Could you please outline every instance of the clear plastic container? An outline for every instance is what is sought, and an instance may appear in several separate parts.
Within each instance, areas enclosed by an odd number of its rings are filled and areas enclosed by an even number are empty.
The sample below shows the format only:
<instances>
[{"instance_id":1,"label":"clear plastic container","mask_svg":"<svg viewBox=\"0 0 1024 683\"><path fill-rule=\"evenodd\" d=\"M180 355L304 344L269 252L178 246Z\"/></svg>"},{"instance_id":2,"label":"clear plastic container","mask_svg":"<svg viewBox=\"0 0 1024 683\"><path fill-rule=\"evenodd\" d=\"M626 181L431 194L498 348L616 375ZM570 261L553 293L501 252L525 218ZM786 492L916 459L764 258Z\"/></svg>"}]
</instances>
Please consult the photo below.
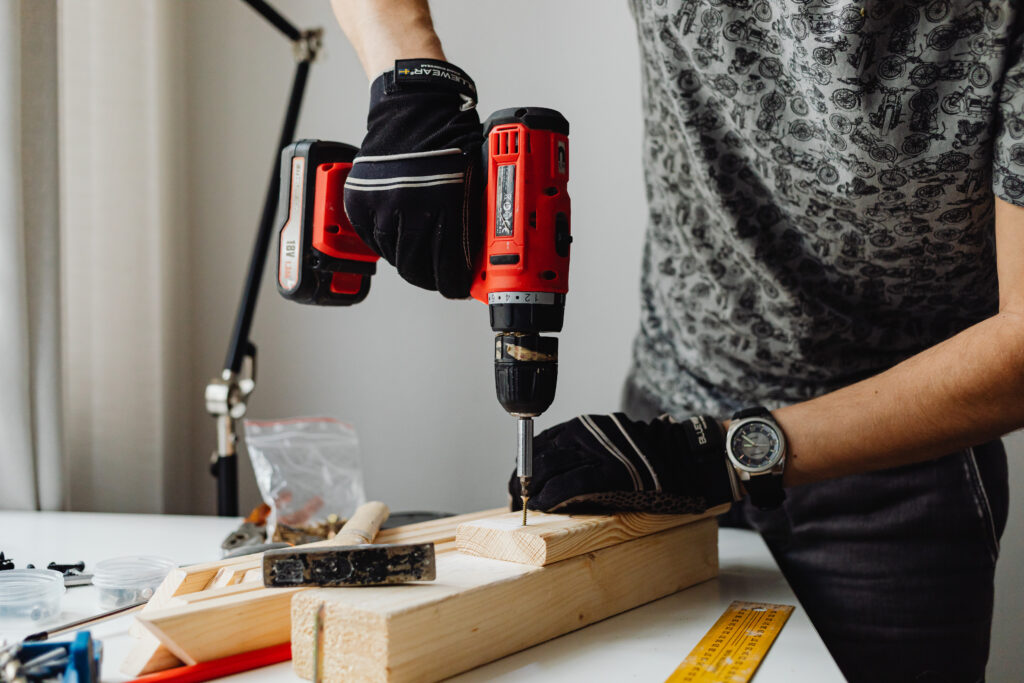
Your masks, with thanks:
<instances>
[{"instance_id":1,"label":"clear plastic container","mask_svg":"<svg viewBox=\"0 0 1024 683\"><path fill-rule=\"evenodd\" d=\"M158 556L127 556L104 560L96 564L93 570L93 585L99 589L99 603L101 608L112 609L137 602L148 600L166 576L177 564L171 559Z\"/></svg>"},{"instance_id":2,"label":"clear plastic container","mask_svg":"<svg viewBox=\"0 0 1024 683\"><path fill-rule=\"evenodd\" d=\"M14 569L0 571L0 619L11 619L39 624L51 621L60 615L62 597L65 591L63 576L60 572L46 569Z\"/></svg>"}]
</instances>

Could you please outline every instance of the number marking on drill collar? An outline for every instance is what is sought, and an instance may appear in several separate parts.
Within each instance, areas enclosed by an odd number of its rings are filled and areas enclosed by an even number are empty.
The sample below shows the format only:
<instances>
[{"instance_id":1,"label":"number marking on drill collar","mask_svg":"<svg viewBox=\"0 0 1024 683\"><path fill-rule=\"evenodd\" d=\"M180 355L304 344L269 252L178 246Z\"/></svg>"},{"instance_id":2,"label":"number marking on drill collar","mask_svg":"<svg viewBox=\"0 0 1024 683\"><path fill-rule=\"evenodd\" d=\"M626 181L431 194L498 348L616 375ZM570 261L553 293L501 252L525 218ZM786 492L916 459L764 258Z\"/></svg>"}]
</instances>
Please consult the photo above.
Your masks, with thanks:
<instances>
[{"instance_id":1,"label":"number marking on drill collar","mask_svg":"<svg viewBox=\"0 0 1024 683\"><path fill-rule=\"evenodd\" d=\"M552 305L556 303L556 294L551 292L502 291L504 292L494 292L488 293L488 305L501 304L537 304Z\"/></svg>"},{"instance_id":2,"label":"number marking on drill collar","mask_svg":"<svg viewBox=\"0 0 1024 683\"><path fill-rule=\"evenodd\" d=\"M734 601L668 679L665 683L744 683L750 680L794 609L791 605Z\"/></svg>"}]
</instances>

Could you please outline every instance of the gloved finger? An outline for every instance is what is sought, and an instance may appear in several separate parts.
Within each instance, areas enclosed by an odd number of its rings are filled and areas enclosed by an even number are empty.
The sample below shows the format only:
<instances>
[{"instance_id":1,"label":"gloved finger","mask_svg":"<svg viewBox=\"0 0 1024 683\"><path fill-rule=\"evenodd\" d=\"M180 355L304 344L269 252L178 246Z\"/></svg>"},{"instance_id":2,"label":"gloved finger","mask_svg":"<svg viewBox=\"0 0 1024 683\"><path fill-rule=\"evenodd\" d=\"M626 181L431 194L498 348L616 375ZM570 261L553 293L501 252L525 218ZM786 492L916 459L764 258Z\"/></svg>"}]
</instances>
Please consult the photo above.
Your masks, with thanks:
<instances>
[{"instance_id":1,"label":"gloved finger","mask_svg":"<svg viewBox=\"0 0 1024 683\"><path fill-rule=\"evenodd\" d=\"M542 431L534 437L534 446L535 452L543 448L554 447L555 441L578 419L574 419L566 422L559 423Z\"/></svg>"},{"instance_id":2,"label":"gloved finger","mask_svg":"<svg viewBox=\"0 0 1024 683\"><path fill-rule=\"evenodd\" d=\"M429 290L436 290L436 285L431 256L434 246L435 236L440 228L434 215L427 210L419 209L402 215L399 228L395 231L395 246L392 262L400 276L411 284Z\"/></svg>"},{"instance_id":3,"label":"gloved finger","mask_svg":"<svg viewBox=\"0 0 1024 683\"><path fill-rule=\"evenodd\" d=\"M693 497L650 491L604 491L580 494L545 509L545 511L553 513L592 514L627 512L648 512L658 514L698 514L706 511L709 506L706 500L700 497Z\"/></svg>"},{"instance_id":4,"label":"gloved finger","mask_svg":"<svg viewBox=\"0 0 1024 683\"><path fill-rule=\"evenodd\" d=\"M458 299L468 297L473 274L472 265L468 258L468 243L464 229L465 220L460 215L452 218L445 216L439 223L437 237L433 245L433 252L431 256L436 289L446 298ZM481 232L478 228L475 232Z\"/></svg>"},{"instance_id":5,"label":"gloved finger","mask_svg":"<svg viewBox=\"0 0 1024 683\"><path fill-rule=\"evenodd\" d=\"M373 238L377 243L384 258L394 265L395 231L401 227L397 221L385 220L401 216L412 217L425 206L434 207L434 212L447 203L462 201L461 189L465 176L466 157L459 148L450 148L442 150L395 154L357 156L346 180L344 194L346 211L361 237L367 223L365 215L371 212L377 215ZM388 238L382 242L382 236L389 233ZM423 255L429 259L430 251Z\"/></svg>"},{"instance_id":6,"label":"gloved finger","mask_svg":"<svg viewBox=\"0 0 1024 683\"><path fill-rule=\"evenodd\" d=\"M398 236L402 228L403 218L399 211L393 209L377 210L374 216L375 220L373 224L373 239L377 247L378 253L388 262L394 265Z\"/></svg>"},{"instance_id":7,"label":"gloved finger","mask_svg":"<svg viewBox=\"0 0 1024 683\"><path fill-rule=\"evenodd\" d=\"M552 510L565 501L582 495L606 491L609 485L608 474L598 461L588 465L575 468L552 477L543 482L533 490L527 504L529 508L544 511Z\"/></svg>"},{"instance_id":8,"label":"gloved finger","mask_svg":"<svg viewBox=\"0 0 1024 683\"><path fill-rule=\"evenodd\" d=\"M536 436L534 440L534 447L535 453L547 450L581 450L589 452L593 452L601 448L600 444L594 439L593 434L583 423L583 418L588 416L580 416L553 426L545 430Z\"/></svg>"},{"instance_id":9,"label":"gloved finger","mask_svg":"<svg viewBox=\"0 0 1024 683\"><path fill-rule=\"evenodd\" d=\"M344 193L344 206L346 215L353 228L363 243L375 251L378 255L383 256L374 236L377 219L376 212L367 195L362 193Z\"/></svg>"},{"instance_id":10,"label":"gloved finger","mask_svg":"<svg viewBox=\"0 0 1024 683\"><path fill-rule=\"evenodd\" d=\"M564 449L554 450L543 448L539 448L535 445L532 467L533 472L528 493L532 496L534 491L540 489L547 480L567 472L590 465L593 459L588 453L575 449ZM514 499L520 498L521 483L516 471L513 471L510 477L508 489Z\"/></svg>"},{"instance_id":11,"label":"gloved finger","mask_svg":"<svg viewBox=\"0 0 1024 683\"><path fill-rule=\"evenodd\" d=\"M445 205L445 213L439 222L443 228L438 235L433 256L437 290L446 298L465 298L469 296L474 273L473 260L479 252L483 240L481 189L478 179L480 172L474 156L468 154L464 185L454 186L451 190L462 192L460 197L452 197Z\"/></svg>"}]
</instances>

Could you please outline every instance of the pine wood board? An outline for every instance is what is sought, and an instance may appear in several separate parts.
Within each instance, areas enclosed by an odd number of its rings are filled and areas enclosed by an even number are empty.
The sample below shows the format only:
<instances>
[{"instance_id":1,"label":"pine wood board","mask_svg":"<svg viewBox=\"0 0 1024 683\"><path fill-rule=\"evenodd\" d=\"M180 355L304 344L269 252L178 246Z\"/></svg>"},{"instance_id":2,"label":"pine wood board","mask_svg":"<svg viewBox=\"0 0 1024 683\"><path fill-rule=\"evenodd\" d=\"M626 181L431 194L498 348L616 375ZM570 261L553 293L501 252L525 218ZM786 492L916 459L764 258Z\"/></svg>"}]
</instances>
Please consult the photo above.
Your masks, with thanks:
<instances>
[{"instance_id":1,"label":"pine wood board","mask_svg":"<svg viewBox=\"0 0 1024 683\"><path fill-rule=\"evenodd\" d=\"M146 617L139 615L137 620L163 643L170 652L187 664L207 661L287 642L290 638L289 607L292 595L308 588L263 588L175 607L166 607Z\"/></svg>"},{"instance_id":2,"label":"pine wood board","mask_svg":"<svg viewBox=\"0 0 1024 683\"><path fill-rule=\"evenodd\" d=\"M459 525L456 536L456 545L461 552L471 555L541 566L671 528L691 523L726 512L730 506L726 504L700 514L676 515L641 513L621 513L613 515L565 515L536 512L530 514L528 526L523 526L521 513L512 513L466 522Z\"/></svg>"},{"instance_id":3,"label":"pine wood board","mask_svg":"<svg viewBox=\"0 0 1024 683\"><path fill-rule=\"evenodd\" d=\"M161 599L151 601L138 615L137 622L145 630L146 638L140 638L121 668L123 673L135 676L184 663L190 664L289 641L290 635L289 612L291 593L309 588L286 589L262 587L262 570L254 568L262 563L262 554L195 565L175 570L158 590ZM376 536L375 543L408 543L434 541L437 555L455 551L455 530L463 522L506 513L507 507L487 510L382 530ZM220 572L222 576L237 569L243 575L242 583L213 588L211 584ZM308 547L331 545L330 540L303 546ZM258 576L260 583L254 584L249 580ZM213 623L219 631L206 628Z\"/></svg>"},{"instance_id":4,"label":"pine wood board","mask_svg":"<svg viewBox=\"0 0 1024 683\"><path fill-rule=\"evenodd\" d=\"M184 665L182 661L176 657L149 631L143 629L135 639L134 645L120 666L121 672L130 676L135 677L157 672Z\"/></svg>"},{"instance_id":5,"label":"pine wood board","mask_svg":"<svg viewBox=\"0 0 1024 683\"><path fill-rule=\"evenodd\" d=\"M262 564L261 555L259 559L253 559L249 562L222 568L217 573L205 588L216 588L233 585L241 582L247 571L256 568L261 568Z\"/></svg>"},{"instance_id":6,"label":"pine wood board","mask_svg":"<svg viewBox=\"0 0 1024 683\"><path fill-rule=\"evenodd\" d=\"M263 589L262 580L258 582L241 583L207 589L193 593L176 596L169 601L166 607L174 607L185 606L215 599L237 595L256 590ZM155 611L150 614L156 613L160 613Z\"/></svg>"},{"instance_id":7,"label":"pine wood board","mask_svg":"<svg viewBox=\"0 0 1024 683\"><path fill-rule=\"evenodd\" d=\"M179 596L192 594L204 590L220 571L230 567L244 565L249 558L243 557L192 565L174 569L167 576L141 611L140 615L157 610L170 604ZM174 655L158 638L137 621L132 624L130 633L136 641L128 655L121 663L120 670L124 674L135 677L179 666L185 663Z\"/></svg>"},{"instance_id":8,"label":"pine wood board","mask_svg":"<svg viewBox=\"0 0 1024 683\"><path fill-rule=\"evenodd\" d=\"M438 557L438 581L400 586L306 590L293 596L291 611L293 665L298 676L312 678L313 626L317 610L323 606L322 663L323 681L385 681L393 683L437 681L678 591L718 575L717 522L708 518L614 545L544 566L527 565L449 552Z\"/></svg>"},{"instance_id":9,"label":"pine wood board","mask_svg":"<svg viewBox=\"0 0 1024 683\"><path fill-rule=\"evenodd\" d=\"M247 571L243 578L242 583L256 582L262 585L262 576L263 574L262 567L257 567Z\"/></svg>"}]
</instances>

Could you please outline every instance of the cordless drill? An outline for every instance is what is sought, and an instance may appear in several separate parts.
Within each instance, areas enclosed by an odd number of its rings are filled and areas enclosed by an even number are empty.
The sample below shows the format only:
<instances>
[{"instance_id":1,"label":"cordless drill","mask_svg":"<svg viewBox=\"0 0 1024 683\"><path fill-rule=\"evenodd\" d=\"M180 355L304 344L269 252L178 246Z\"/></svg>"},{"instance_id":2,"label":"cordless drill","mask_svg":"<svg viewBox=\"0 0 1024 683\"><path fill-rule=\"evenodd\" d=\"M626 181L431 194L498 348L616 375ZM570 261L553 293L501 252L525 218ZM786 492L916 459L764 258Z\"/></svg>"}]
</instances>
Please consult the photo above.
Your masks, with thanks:
<instances>
[{"instance_id":1,"label":"cordless drill","mask_svg":"<svg viewBox=\"0 0 1024 683\"><path fill-rule=\"evenodd\" d=\"M533 420L551 405L556 389L558 339L541 333L562 331L568 280L570 243L570 199L567 192L568 170L568 122L559 112L549 109L532 107L499 110L485 122L485 166L487 174L485 239L481 257L477 259L471 296L489 305L490 323L495 336L495 383L498 400L508 413L518 418L517 473L520 479L524 526L527 519L528 488L532 474Z\"/></svg>"},{"instance_id":2,"label":"cordless drill","mask_svg":"<svg viewBox=\"0 0 1024 683\"><path fill-rule=\"evenodd\" d=\"M532 466L533 420L551 405L556 390L558 339L541 334L562 331L568 281L570 243L570 199L568 193L568 122L559 112L543 107L500 109L484 123L483 162L487 178L483 249L476 260L471 296L489 305L490 324L495 334L495 381L498 400L508 413L518 418L517 469L522 491L524 526ZM343 187L357 150L347 144L303 139L282 152L281 205L285 218L279 234L278 290L285 298L314 305L352 305L366 298L378 256L359 239L344 213Z\"/></svg>"}]
</instances>

